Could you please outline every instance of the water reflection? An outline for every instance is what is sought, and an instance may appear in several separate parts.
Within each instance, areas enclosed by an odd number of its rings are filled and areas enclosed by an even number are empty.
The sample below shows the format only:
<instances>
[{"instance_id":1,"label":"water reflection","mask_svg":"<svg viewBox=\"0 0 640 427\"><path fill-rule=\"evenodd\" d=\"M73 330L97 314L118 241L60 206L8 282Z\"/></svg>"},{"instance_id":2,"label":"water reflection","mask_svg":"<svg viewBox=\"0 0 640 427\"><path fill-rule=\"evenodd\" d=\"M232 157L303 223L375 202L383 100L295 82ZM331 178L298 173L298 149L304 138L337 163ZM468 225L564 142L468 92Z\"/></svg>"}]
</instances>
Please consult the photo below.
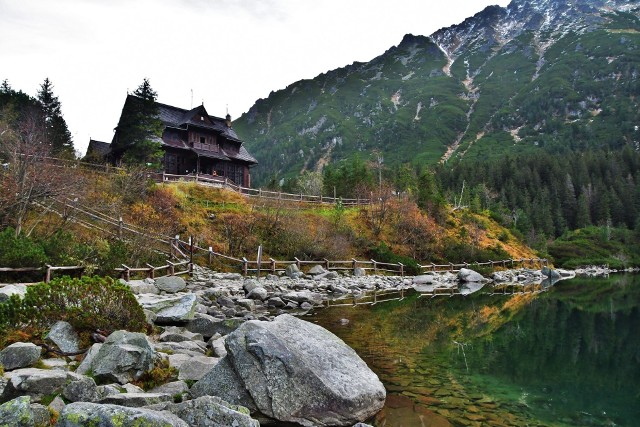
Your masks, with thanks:
<instances>
[{"instance_id":1,"label":"water reflection","mask_svg":"<svg viewBox=\"0 0 640 427\"><path fill-rule=\"evenodd\" d=\"M607 279L580 279L518 288L508 285L485 285L464 296L458 287L449 299L415 292L384 296L395 301L380 303L381 297L363 296L366 305L345 305L318 312L315 320L336 333L355 349L379 375L387 388L389 397L385 410L373 421L378 426L517 425L581 426L586 425L636 425L640 415L640 321L640 281L638 276L620 276Z\"/></svg>"}]
</instances>

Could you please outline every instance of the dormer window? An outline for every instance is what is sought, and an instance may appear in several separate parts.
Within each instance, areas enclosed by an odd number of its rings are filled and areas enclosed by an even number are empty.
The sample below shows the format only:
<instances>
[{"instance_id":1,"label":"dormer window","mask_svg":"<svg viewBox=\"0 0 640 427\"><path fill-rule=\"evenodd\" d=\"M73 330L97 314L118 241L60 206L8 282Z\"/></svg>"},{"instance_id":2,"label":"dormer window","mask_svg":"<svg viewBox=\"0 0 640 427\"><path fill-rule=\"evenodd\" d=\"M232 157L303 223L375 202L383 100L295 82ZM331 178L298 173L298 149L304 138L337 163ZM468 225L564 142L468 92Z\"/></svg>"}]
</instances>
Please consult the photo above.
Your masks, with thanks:
<instances>
[{"instance_id":1,"label":"dormer window","mask_svg":"<svg viewBox=\"0 0 640 427\"><path fill-rule=\"evenodd\" d=\"M202 116L200 116L200 120L203 121L204 121L204 117Z\"/></svg>"}]
</instances>

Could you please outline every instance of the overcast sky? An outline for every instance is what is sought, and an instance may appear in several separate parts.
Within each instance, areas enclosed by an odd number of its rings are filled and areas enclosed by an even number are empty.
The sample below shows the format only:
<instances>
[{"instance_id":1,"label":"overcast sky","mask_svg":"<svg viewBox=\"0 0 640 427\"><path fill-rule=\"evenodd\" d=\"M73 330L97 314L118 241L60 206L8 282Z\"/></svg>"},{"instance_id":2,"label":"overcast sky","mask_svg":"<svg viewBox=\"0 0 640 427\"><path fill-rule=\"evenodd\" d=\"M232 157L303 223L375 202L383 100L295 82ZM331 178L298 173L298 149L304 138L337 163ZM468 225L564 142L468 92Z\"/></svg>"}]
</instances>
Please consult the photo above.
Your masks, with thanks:
<instances>
[{"instance_id":1,"label":"overcast sky","mask_svg":"<svg viewBox=\"0 0 640 427\"><path fill-rule=\"evenodd\" d=\"M440 28L459 23L491 4L508 5L507 0L130 0L0 0L0 80L8 79L13 88L34 95L46 76L50 79L62 104L62 111L73 136L76 149L84 154L90 138L110 142L128 90L133 92L146 76L158 94L158 101L187 109L203 102L209 114L224 117L227 107L234 120L249 109L256 100L299 80L312 78L320 74L358 61L367 62L399 43L405 34L429 35Z\"/></svg>"}]
</instances>

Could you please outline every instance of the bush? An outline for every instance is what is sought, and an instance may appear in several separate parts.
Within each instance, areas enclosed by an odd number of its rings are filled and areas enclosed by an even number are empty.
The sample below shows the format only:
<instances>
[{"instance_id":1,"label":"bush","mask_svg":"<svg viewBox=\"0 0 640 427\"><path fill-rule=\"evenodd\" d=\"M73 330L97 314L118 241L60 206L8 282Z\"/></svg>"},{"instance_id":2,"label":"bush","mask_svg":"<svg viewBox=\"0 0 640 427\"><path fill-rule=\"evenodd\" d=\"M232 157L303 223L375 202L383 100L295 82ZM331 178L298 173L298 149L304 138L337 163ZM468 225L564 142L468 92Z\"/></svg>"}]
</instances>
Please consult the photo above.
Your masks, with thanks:
<instances>
[{"instance_id":1,"label":"bush","mask_svg":"<svg viewBox=\"0 0 640 427\"><path fill-rule=\"evenodd\" d=\"M373 259L379 262L390 263L402 263L404 266L404 273L410 275L417 275L421 273L418 263L412 258L396 254L382 241L378 246L374 247L369 250L369 256Z\"/></svg>"},{"instance_id":2,"label":"bush","mask_svg":"<svg viewBox=\"0 0 640 427\"><path fill-rule=\"evenodd\" d=\"M97 329L109 331L124 329L130 331L143 332L146 328L146 320L142 309L128 287L110 278L88 277L77 279L62 277L47 284L41 283L28 287L25 297L21 300L15 296L0 304L0 337L6 338L11 329L27 329L34 335L44 334L57 321L63 320L69 322L82 337L87 338L89 334ZM0 345L8 344L0 342Z\"/></svg>"},{"instance_id":3,"label":"bush","mask_svg":"<svg viewBox=\"0 0 640 427\"><path fill-rule=\"evenodd\" d=\"M43 247L30 239L22 236L15 237L15 230L10 227L0 232L0 267L40 267L49 260Z\"/></svg>"}]
</instances>

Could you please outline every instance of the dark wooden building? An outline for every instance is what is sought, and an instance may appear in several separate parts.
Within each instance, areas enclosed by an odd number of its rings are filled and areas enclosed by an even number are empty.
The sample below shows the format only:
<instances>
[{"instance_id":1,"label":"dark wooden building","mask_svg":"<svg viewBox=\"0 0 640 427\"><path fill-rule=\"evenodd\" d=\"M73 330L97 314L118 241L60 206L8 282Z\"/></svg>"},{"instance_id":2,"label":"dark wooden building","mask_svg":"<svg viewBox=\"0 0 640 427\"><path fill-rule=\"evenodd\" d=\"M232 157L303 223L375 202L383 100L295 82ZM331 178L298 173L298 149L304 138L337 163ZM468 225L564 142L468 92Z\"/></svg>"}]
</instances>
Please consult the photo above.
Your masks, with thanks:
<instances>
[{"instance_id":1,"label":"dark wooden building","mask_svg":"<svg viewBox=\"0 0 640 427\"><path fill-rule=\"evenodd\" d=\"M247 150L231 126L231 118L228 114L225 119L209 115L203 105L187 110L157 102L159 117L164 126L161 143L164 152L163 169L166 174L185 175L196 174L230 180L237 185L247 187L251 186L250 168L257 165L257 161ZM138 98L133 95L128 95L125 102L138 102ZM118 139L118 128L116 127L113 142Z\"/></svg>"}]
</instances>

